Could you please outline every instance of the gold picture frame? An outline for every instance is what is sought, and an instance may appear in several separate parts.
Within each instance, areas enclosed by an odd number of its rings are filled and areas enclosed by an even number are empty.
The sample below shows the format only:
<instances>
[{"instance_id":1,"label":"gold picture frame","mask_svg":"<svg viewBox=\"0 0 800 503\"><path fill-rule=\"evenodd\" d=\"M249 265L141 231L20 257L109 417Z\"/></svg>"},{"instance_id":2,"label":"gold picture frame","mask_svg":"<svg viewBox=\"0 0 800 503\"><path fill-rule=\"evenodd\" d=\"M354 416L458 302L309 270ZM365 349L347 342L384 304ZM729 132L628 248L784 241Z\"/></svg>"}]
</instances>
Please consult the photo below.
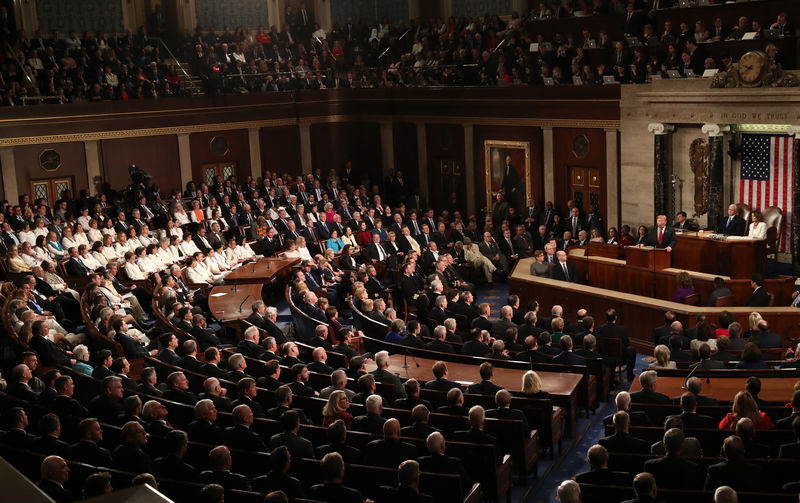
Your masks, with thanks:
<instances>
[{"instance_id":1,"label":"gold picture frame","mask_svg":"<svg viewBox=\"0 0 800 503\"><path fill-rule=\"evenodd\" d=\"M511 155L513 164L521 183L524 187L523 196L513 195L513 202L517 208L523 207L532 193L531 182L530 151L530 142L523 141L484 140L485 161L486 193L486 211L491 211L495 197L502 183L504 175L505 159L507 155ZM517 163L522 160L522 169ZM510 200L507 195L506 201Z\"/></svg>"}]
</instances>

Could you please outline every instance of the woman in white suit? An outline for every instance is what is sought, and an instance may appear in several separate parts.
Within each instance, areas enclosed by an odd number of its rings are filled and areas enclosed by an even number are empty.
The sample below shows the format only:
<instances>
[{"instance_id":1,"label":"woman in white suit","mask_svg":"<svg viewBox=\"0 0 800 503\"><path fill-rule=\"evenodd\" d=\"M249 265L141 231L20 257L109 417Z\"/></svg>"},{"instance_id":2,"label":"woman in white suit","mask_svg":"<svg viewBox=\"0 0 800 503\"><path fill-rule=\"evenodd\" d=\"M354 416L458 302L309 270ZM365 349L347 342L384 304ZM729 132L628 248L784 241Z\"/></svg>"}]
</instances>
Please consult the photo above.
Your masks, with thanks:
<instances>
[{"instance_id":1,"label":"woman in white suit","mask_svg":"<svg viewBox=\"0 0 800 503\"><path fill-rule=\"evenodd\" d=\"M763 220L763 216L761 212L757 210L753 210L751 213L751 222L748 227L748 238L755 239L766 239L767 229L766 223Z\"/></svg>"}]
</instances>

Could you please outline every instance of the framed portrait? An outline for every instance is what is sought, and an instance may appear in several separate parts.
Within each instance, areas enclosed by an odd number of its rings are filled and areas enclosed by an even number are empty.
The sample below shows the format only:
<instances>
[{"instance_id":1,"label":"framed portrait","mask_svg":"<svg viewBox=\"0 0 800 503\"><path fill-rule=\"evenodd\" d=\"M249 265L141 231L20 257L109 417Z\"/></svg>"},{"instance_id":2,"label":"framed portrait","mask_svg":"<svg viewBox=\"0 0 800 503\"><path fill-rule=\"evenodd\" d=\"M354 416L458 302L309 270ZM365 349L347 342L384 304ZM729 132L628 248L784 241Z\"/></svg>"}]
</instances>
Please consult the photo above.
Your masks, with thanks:
<instances>
[{"instance_id":1,"label":"framed portrait","mask_svg":"<svg viewBox=\"0 0 800 503\"><path fill-rule=\"evenodd\" d=\"M530 143L525 141L508 141L484 140L486 184L486 209L491 210L498 191L503 190L505 194L505 200L517 208L523 207L527 203L527 199L531 194L530 157Z\"/></svg>"}]
</instances>

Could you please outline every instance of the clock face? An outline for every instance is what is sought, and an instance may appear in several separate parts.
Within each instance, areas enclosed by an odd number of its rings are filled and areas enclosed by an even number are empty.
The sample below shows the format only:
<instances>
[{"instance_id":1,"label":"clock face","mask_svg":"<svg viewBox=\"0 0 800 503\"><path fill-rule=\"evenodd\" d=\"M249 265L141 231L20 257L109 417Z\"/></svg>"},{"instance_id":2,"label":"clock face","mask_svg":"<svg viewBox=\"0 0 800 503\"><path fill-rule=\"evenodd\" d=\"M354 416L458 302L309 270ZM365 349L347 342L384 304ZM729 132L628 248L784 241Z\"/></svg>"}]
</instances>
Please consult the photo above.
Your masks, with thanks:
<instances>
[{"instance_id":1,"label":"clock face","mask_svg":"<svg viewBox=\"0 0 800 503\"><path fill-rule=\"evenodd\" d=\"M742 56L739 62L739 73L742 81L749 83L755 82L761 75L764 63L762 57L758 54L754 52L749 52Z\"/></svg>"}]
</instances>

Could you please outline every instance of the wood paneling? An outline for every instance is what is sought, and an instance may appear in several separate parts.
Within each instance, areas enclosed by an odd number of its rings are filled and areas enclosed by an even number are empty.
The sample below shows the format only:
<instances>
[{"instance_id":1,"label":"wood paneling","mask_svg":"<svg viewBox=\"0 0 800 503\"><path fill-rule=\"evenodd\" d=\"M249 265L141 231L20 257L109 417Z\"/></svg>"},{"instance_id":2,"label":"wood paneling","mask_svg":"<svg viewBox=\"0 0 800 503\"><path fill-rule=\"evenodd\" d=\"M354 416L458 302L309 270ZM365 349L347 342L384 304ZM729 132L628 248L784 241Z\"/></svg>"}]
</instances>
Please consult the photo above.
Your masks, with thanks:
<instances>
[{"instance_id":1,"label":"wood paneling","mask_svg":"<svg viewBox=\"0 0 800 503\"><path fill-rule=\"evenodd\" d=\"M202 180L201 171L201 166L205 164L225 162L236 162L237 170L237 179L242 180L251 173L250 169L249 137L247 130L194 133L190 135L190 144L192 164L192 178L196 181ZM216 136L221 136L227 139L229 148L225 155L217 155L212 152L210 146L212 139Z\"/></svg>"},{"instance_id":2,"label":"wood paneling","mask_svg":"<svg viewBox=\"0 0 800 503\"><path fill-rule=\"evenodd\" d=\"M609 225L606 221L607 215L606 208L606 151L605 132L601 129L577 128L554 128L554 173L555 195L557 206L563 216L566 209L566 201L572 198L570 191L570 167L598 168L600 177L599 184L599 208L605 224ZM589 144L588 154L582 160L574 153L573 142L577 135L585 135ZM590 206L590 201L586 199L582 208L587 211Z\"/></svg>"},{"instance_id":3,"label":"wood paneling","mask_svg":"<svg viewBox=\"0 0 800 503\"><path fill-rule=\"evenodd\" d=\"M531 191L538 205L543 206L542 201L544 196L543 173L542 129L538 127L475 126L473 129L474 133L474 148L475 180L476 208L486 207L486 174L484 141L488 140L511 141L525 141L530 143L530 150Z\"/></svg>"},{"instance_id":4,"label":"wood paneling","mask_svg":"<svg viewBox=\"0 0 800 503\"><path fill-rule=\"evenodd\" d=\"M465 158L465 146L464 129L461 125L443 124L426 124L427 165L426 169L428 180L428 205L438 211L451 208L451 195L453 191L461 198L460 205L463 209L467 204L463 199L466 193ZM451 172L443 173L443 169L452 169L454 165L460 169L459 174L455 175Z\"/></svg>"},{"instance_id":5,"label":"wood paneling","mask_svg":"<svg viewBox=\"0 0 800 503\"><path fill-rule=\"evenodd\" d=\"M366 176L373 182L381 180L382 168L380 126L374 123L341 122L343 123L331 123L313 124L310 129L313 169L321 169L323 177L327 177L331 171L340 172L347 161L352 161L354 170L363 180Z\"/></svg>"},{"instance_id":6,"label":"wood paneling","mask_svg":"<svg viewBox=\"0 0 800 503\"><path fill-rule=\"evenodd\" d=\"M80 190L88 188L88 180L86 166L85 148L83 142L70 142L54 144L32 145L14 147L14 155L19 194L30 193L30 180L71 177L73 182L74 196L78 194ZM39 157L42 151L53 148L61 155L61 166L55 171L49 172L40 167Z\"/></svg>"},{"instance_id":7,"label":"wood paneling","mask_svg":"<svg viewBox=\"0 0 800 503\"><path fill-rule=\"evenodd\" d=\"M393 123L394 154L395 170L403 170L403 175L407 182L413 186L418 186L420 173L418 153L417 130L416 124L410 123Z\"/></svg>"},{"instance_id":8,"label":"wood paneling","mask_svg":"<svg viewBox=\"0 0 800 503\"><path fill-rule=\"evenodd\" d=\"M282 174L298 175L302 173L299 132L296 126L264 128L260 129L260 144L261 148L262 172L266 170L277 171Z\"/></svg>"},{"instance_id":9,"label":"wood paneling","mask_svg":"<svg viewBox=\"0 0 800 503\"><path fill-rule=\"evenodd\" d=\"M109 183L112 188L118 189L126 186L131 183L128 173L128 168L131 164L135 164L151 175L151 183L157 184L163 194L168 194L172 188L179 188L181 185L177 136L173 135L151 137L102 140L99 146L100 152L101 172L105 183Z\"/></svg>"}]
</instances>

